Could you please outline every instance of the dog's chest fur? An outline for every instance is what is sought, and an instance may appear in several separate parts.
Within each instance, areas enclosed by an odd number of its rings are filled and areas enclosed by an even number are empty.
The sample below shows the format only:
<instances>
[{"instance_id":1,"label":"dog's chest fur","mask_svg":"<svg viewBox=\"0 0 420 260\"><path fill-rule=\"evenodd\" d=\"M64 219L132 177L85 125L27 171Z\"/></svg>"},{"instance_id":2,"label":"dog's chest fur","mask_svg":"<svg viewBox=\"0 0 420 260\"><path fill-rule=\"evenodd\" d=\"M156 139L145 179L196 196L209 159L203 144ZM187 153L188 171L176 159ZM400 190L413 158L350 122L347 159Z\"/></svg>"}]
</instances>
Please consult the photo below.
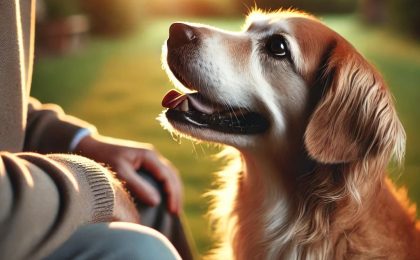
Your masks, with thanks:
<instances>
[{"instance_id":1,"label":"dog's chest fur","mask_svg":"<svg viewBox=\"0 0 420 260\"><path fill-rule=\"evenodd\" d=\"M407 213L391 193L388 185L380 186L373 204L365 205L358 210L364 214L358 215L357 210L357 205L348 205L348 201L341 201L335 204L335 208L330 211L323 211L331 214L327 218L323 219L322 211L314 209L311 216L299 216L301 208L296 208L296 199L291 191L294 187L288 186L279 178L273 178L276 174L259 171L263 168L247 166L241 173L230 179L231 183L224 183L228 186L233 185L237 187L236 193L231 202L225 201L233 206L231 212L223 216L214 216L229 219L224 223L230 223L224 231L224 244L220 249L222 253L230 252L234 259L356 259L382 257L386 256L390 259L406 259L411 248L415 247L418 240L418 234L413 233L414 217ZM395 240L395 234L400 234L401 239ZM413 232L411 240L405 235Z\"/></svg>"}]
</instances>

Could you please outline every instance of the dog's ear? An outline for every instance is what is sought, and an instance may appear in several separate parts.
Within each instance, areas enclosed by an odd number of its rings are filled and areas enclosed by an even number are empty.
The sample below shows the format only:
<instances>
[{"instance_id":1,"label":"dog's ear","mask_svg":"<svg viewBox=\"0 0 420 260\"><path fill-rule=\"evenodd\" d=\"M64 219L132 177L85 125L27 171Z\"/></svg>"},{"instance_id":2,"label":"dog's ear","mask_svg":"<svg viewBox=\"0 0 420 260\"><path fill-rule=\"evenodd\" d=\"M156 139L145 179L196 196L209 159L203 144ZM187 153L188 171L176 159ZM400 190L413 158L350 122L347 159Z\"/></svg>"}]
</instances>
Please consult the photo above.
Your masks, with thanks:
<instances>
[{"instance_id":1,"label":"dog's ear","mask_svg":"<svg viewBox=\"0 0 420 260\"><path fill-rule=\"evenodd\" d=\"M310 118L305 133L305 145L309 155L314 159L323 163L343 163L365 158L369 156L388 155L394 152L398 159L402 159L405 147L405 133L395 111L391 95L381 77L367 61L351 47L344 49L337 45L331 52L322 67L322 74L318 79L325 84L321 97Z\"/></svg>"}]
</instances>

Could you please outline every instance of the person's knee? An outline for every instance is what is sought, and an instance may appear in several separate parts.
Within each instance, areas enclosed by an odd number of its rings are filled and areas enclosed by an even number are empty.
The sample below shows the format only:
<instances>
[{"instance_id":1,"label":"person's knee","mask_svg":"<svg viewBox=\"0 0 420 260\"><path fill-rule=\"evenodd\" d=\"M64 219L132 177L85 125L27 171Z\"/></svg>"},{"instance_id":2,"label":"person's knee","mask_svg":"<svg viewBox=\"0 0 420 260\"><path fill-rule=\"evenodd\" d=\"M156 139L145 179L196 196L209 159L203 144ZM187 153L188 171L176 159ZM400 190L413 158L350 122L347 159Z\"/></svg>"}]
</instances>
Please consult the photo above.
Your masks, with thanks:
<instances>
[{"instance_id":1,"label":"person's knee","mask_svg":"<svg viewBox=\"0 0 420 260\"><path fill-rule=\"evenodd\" d=\"M75 259L140 259L138 260L159 259L166 260L181 259L175 249L166 238L155 230L136 224L120 222L112 222L114 223L91 224L81 228L59 249L53 254L51 259L64 259Z\"/></svg>"},{"instance_id":2,"label":"person's knee","mask_svg":"<svg viewBox=\"0 0 420 260\"><path fill-rule=\"evenodd\" d=\"M161 234L155 230L147 227L130 223L115 222L108 225L112 235L108 237L109 243L113 249L111 250L116 250L118 254L135 259L180 259L176 251L170 242Z\"/></svg>"}]
</instances>

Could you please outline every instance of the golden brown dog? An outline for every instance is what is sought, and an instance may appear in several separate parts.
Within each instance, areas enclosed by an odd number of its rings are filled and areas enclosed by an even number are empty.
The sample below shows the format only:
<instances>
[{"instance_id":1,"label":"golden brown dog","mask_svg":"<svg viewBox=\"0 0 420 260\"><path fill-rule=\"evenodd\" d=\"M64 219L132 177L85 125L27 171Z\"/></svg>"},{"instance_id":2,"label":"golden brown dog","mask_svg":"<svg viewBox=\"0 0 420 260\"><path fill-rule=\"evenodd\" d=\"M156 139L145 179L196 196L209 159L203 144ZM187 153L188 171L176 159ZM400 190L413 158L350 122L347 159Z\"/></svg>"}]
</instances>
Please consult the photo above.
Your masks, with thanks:
<instances>
[{"instance_id":1,"label":"golden brown dog","mask_svg":"<svg viewBox=\"0 0 420 260\"><path fill-rule=\"evenodd\" d=\"M248 18L243 30L239 32L228 32L200 24L176 23L171 25L169 38L163 50L163 57L167 72L180 91L170 91L162 102L167 109L162 115L163 125L171 131L195 139L225 144L239 151L237 164L219 174L220 189L213 192L213 208L211 212L221 243L212 255L218 259L420 259L420 235L414 212L403 193L397 191L384 172L392 156L401 162L405 147L405 134L394 107L391 94L379 73L346 40L310 15L290 11L272 13L253 12Z\"/></svg>"}]
</instances>

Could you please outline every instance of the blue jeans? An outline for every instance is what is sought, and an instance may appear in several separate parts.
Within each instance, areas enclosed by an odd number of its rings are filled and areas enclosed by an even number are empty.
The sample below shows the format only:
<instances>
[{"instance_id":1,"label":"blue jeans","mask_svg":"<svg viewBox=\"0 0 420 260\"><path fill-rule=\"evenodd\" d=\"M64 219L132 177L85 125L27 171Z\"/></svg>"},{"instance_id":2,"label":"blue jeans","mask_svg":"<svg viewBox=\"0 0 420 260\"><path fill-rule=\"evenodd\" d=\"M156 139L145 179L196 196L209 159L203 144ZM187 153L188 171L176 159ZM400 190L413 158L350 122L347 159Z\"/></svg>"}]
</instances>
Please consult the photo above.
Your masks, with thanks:
<instances>
[{"instance_id":1,"label":"blue jeans","mask_svg":"<svg viewBox=\"0 0 420 260\"><path fill-rule=\"evenodd\" d=\"M63 244L47 258L48 260L55 259L65 260L66 259L76 259L80 260L97 259L111 260L128 259L150 260L154 259L163 260L175 260L181 258L170 242L161 234L153 229L140 225L129 223L117 222L107 223L89 224L80 228Z\"/></svg>"}]
</instances>

